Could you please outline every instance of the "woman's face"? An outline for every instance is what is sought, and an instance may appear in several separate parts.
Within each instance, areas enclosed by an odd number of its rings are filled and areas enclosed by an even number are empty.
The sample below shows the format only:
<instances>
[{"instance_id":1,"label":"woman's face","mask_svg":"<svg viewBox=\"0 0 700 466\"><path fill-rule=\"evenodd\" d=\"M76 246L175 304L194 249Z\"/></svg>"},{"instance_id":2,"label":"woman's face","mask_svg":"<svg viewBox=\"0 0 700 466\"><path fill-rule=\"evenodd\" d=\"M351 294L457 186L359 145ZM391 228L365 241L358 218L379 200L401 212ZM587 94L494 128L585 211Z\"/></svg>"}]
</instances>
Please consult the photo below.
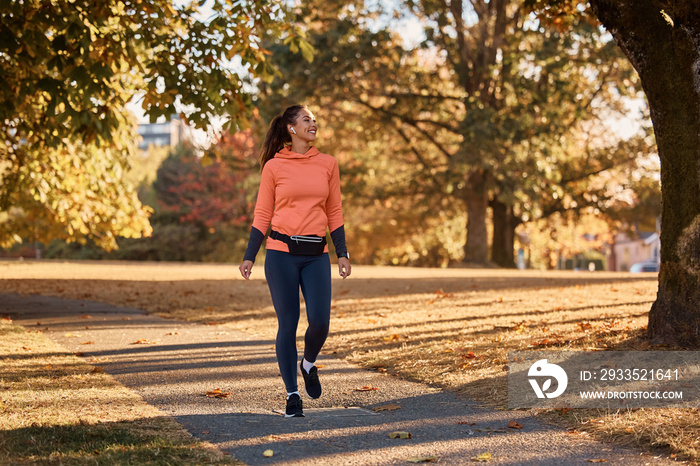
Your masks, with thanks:
<instances>
[{"instance_id":1,"label":"woman's face","mask_svg":"<svg viewBox=\"0 0 700 466\"><path fill-rule=\"evenodd\" d=\"M315 141L318 127L313 113L307 109L301 109L298 114L294 125L290 125L289 130L292 137L296 137L306 142L311 142ZM294 131L290 130L294 127Z\"/></svg>"}]
</instances>

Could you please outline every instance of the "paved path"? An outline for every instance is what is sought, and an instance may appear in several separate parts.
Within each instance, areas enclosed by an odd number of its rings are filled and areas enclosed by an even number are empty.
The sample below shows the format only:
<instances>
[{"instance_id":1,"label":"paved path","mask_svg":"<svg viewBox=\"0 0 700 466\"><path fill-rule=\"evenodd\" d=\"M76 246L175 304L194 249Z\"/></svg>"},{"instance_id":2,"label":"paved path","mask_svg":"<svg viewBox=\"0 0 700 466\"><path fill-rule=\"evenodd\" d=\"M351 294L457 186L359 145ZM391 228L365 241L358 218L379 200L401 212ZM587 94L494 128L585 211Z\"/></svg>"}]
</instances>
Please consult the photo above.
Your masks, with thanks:
<instances>
[{"instance_id":1,"label":"paved path","mask_svg":"<svg viewBox=\"0 0 700 466\"><path fill-rule=\"evenodd\" d=\"M544 424L520 411L490 410L448 392L383 374L363 370L338 359L322 356L317 363L325 365L319 372L325 394L318 400L303 399L307 417L287 419L273 411L283 408L283 394L272 341L255 339L249 335L221 326L198 325L149 316L141 311L94 302L35 296L26 297L0 294L0 314L9 314L16 323L32 329L44 329L45 334L72 352L84 352L86 358L141 395L146 401L172 416L196 437L206 440L249 465L276 464L384 465L403 464L410 458L437 456L440 464L473 464L471 458L489 451L493 464L583 465L594 459L604 459L615 465L670 464L670 460L600 443ZM230 398L216 399L203 396L215 388L233 392ZM412 439L389 439L388 432L405 431L412 433ZM391 404L401 405L401 409L375 413L371 409ZM523 424L522 431L506 428L511 419ZM372 391L354 391L368 385L379 388ZM266 458L262 453L269 448L274 451L274 457ZM80 345L86 341L95 341L93 345Z\"/></svg>"}]
</instances>

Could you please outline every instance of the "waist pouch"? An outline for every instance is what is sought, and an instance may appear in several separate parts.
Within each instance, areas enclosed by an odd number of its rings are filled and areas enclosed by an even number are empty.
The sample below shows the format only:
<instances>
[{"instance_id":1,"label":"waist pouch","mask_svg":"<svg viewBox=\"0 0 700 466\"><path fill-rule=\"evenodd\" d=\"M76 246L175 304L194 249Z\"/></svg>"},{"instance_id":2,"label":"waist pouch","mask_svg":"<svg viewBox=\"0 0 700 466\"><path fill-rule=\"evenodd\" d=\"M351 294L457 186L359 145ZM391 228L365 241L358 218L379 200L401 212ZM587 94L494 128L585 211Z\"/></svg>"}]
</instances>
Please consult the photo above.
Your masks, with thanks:
<instances>
[{"instance_id":1,"label":"waist pouch","mask_svg":"<svg viewBox=\"0 0 700 466\"><path fill-rule=\"evenodd\" d=\"M326 237L322 237L313 235L297 235L289 236L272 230L270 234L271 238L285 242L289 248L290 254L304 256L318 256L324 253L324 250L327 243Z\"/></svg>"}]
</instances>

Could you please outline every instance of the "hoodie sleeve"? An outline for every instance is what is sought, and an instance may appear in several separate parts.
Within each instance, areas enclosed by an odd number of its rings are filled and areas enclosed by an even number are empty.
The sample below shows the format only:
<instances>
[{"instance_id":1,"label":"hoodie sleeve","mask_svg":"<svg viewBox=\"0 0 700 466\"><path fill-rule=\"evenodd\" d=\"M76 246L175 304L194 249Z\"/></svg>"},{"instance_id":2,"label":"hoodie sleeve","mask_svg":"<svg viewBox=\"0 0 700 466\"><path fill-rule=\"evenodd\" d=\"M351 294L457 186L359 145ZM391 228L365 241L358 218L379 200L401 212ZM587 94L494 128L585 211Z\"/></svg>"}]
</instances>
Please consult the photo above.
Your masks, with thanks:
<instances>
[{"instance_id":1,"label":"hoodie sleeve","mask_svg":"<svg viewBox=\"0 0 700 466\"><path fill-rule=\"evenodd\" d=\"M329 181L329 196L326 203L326 213L328 220L328 227L331 232L337 229L344 224L343 217L340 184L338 162L333 158L332 161L331 173Z\"/></svg>"},{"instance_id":2,"label":"hoodie sleeve","mask_svg":"<svg viewBox=\"0 0 700 466\"><path fill-rule=\"evenodd\" d=\"M275 181L271 161L264 165L254 213L254 218L252 226L264 234L266 233L271 222L274 211L275 199Z\"/></svg>"}]
</instances>

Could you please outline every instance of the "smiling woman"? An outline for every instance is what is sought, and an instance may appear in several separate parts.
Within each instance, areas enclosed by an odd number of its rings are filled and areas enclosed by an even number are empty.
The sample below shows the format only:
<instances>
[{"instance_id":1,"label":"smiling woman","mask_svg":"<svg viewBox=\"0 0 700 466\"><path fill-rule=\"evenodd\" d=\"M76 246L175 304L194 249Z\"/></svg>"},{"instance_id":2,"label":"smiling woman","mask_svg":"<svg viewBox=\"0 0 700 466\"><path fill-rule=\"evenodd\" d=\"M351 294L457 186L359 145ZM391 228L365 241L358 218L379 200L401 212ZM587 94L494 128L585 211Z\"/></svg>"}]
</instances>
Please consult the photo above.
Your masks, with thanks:
<instances>
[{"instance_id":1,"label":"smiling woman","mask_svg":"<svg viewBox=\"0 0 700 466\"><path fill-rule=\"evenodd\" d=\"M287 392L286 417L304 417L297 385L297 370L304 376L306 394L313 399L321 397L321 387L314 363L328 335L330 318L331 292L330 264L325 230L330 229L338 258L339 274L343 279L350 275L351 269L345 239L338 163L332 156L320 153L312 144L316 139L318 126L314 116L307 106L295 105L273 119L261 151L262 175L249 242L240 271L245 280L250 278L255 258L270 224L272 229L266 245L265 273L279 324L276 342L278 364ZM296 332L300 316L299 288L305 297L308 323L305 338L304 357L301 363L297 363Z\"/></svg>"}]
</instances>

